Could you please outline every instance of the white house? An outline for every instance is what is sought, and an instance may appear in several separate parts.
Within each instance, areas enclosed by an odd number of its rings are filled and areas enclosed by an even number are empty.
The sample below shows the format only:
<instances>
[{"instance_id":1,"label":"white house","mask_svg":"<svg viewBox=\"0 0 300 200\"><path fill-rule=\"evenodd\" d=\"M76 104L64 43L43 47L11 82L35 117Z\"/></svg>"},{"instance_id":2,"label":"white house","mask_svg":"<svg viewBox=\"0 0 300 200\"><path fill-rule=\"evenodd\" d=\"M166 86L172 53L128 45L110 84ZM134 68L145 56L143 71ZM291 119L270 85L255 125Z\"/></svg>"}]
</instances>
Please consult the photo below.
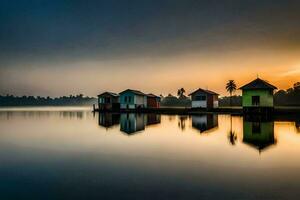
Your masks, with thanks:
<instances>
[{"instance_id":1,"label":"white house","mask_svg":"<svg viewBox=\"0 0 300 200\"><path fill-rule=\"evenodd\" d=\"M205 90L200 88L195 91L189 94L190 97L191 95L192 103L192 108L217 108L218 106L218 94L212 91L208 90Z\"/></svg>"}]
</instances>

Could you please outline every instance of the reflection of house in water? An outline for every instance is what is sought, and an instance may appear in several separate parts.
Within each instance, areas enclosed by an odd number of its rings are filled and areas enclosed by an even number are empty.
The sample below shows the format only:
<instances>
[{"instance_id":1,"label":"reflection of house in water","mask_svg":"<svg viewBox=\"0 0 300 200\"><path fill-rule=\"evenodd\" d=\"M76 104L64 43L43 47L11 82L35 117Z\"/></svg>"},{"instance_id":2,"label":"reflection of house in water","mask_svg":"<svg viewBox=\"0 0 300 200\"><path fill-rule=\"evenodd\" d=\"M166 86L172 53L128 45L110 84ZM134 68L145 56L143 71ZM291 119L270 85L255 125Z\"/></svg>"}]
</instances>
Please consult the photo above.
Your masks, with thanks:
<instances>
[{"instance_id":1,"label":"reflection of house in water","mask_svg":"<svg viewBox=\"0 0 300 200\"><path fill-rule=\"evenodd\" d=\"M243 124L243 142L250 145L254 147L260 151L276 143L276 141L274 137L274 122L272 121L267 122L253 121L244 121Z\"/></svg>"},{"instance_id":2,"label":"reflection of house in water","mask_svg":"<svg viewBox=\"0 0 300 200\"><path fill-rule=\"evenodd\" d=\"M120 114L106 113L99 113L99 115L98 122L99 126L103 126L104 127L109 128L115 125L118 125L120 121Z\"/></svg>"},{"instance_id":3,"label":"reflection of house in water","mask_svg":"<svg viewBox=\"0 0 300 200\"><path fill-rule=\"evenodd\" d=\"M214 128L218 126L218 115L210 114L206 114L208 115L193 115L192 118L192 127L200 131L200 133L202 133L209 130Z\"/></svg>"},{"instance_id":4,"label":"reflection of house in water","mask_svg":"<svg viewBox=\"0 0 300 200\"><path fill-rule=\"evenodd\" d=\"M125 114L121 114L120 121L120 130L128 134L132 134L136 132L141 131L145 129L145 115L143 114L127 113Z\"/></svg>"},{"instance_id":5,"label":"reflection of house in water","mask_svg":"<svg viewBox=\"0 0 300 200\"><path fill-rule=\"evenodd\" d=\"M148 126L150 125L159 124L161 121L161 116L158 114L150 113L146 115L147 121L146 125Z\"/></svg>"}]
</instances>

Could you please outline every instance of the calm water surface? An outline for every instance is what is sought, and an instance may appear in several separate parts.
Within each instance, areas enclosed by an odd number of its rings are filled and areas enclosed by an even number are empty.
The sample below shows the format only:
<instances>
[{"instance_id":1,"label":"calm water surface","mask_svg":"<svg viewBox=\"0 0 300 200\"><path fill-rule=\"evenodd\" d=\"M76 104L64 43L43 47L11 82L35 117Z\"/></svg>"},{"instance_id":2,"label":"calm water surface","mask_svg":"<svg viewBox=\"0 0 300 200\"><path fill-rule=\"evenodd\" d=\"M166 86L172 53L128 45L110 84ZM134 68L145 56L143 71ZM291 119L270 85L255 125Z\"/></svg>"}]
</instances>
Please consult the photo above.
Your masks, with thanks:
<instances>
[{"instance_id":1,"label":"calm water surface","mask_svg":"<svg viewBox=\"0 0 300 200\"><path fill-rule=\"evenodd\" d=\"M30 109L0 109L0 199L298 199L300 194L300 136L299 119L272 121L250 121L238 116L222 115L174 116L148 114L96 115L83 108L40 108Z\"/></svg>"}]
</instances>

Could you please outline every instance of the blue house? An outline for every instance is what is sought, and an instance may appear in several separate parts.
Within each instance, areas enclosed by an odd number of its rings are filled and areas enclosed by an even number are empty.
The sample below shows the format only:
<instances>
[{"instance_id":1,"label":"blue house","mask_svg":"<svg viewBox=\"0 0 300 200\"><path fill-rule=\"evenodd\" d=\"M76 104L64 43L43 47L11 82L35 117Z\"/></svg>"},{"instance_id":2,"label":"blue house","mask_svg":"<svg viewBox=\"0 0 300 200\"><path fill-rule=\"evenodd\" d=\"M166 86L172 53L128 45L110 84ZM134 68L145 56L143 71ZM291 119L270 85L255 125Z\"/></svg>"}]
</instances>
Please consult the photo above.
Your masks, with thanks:
<instances>
[{"instance_id":1,"label":"blue house","mask_svg":"<svg viewBox=\"0 0 300 200\"><path fill-rule=\"evenodd\" d=\"M120 121L120 130L125 133L129 135L131 135L140 131L141 131L145 130L146 122L146 115L142 114L128 113L124 114L121 114Z\"/></svg>"},{"instance_id":2,"label":"blue house","mask_svg":"<svg viewBox=\"0 0 300 200\"><path fill-rule=\"evenodd\" d=\"M132 109L143 108L147 108L147 95L142 92L137 90L128 89L119 93L120 97L120 108L123 109Z\"/></svg>"}]
</instances>

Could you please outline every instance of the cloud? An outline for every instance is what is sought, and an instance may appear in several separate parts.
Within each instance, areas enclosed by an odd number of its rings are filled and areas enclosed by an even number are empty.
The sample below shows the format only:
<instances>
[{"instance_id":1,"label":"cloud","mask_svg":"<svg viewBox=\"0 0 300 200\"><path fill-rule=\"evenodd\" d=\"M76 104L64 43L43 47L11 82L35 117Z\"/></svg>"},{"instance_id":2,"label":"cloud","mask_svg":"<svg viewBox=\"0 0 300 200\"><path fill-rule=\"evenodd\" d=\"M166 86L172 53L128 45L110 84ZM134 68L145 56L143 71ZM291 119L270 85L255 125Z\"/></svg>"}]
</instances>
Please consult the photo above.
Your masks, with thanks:
<instances>
[{"instance_id":1,"label":"cloud","mask_svg":"<svg viewBox=\"0 0 300 200\"><path fill-rule=\"evenodd\" d=\"M291 76L300 75L300 64L299 67L292 69L281 74L283 75L280 76Z\"/></svg>"}]
</instances>

